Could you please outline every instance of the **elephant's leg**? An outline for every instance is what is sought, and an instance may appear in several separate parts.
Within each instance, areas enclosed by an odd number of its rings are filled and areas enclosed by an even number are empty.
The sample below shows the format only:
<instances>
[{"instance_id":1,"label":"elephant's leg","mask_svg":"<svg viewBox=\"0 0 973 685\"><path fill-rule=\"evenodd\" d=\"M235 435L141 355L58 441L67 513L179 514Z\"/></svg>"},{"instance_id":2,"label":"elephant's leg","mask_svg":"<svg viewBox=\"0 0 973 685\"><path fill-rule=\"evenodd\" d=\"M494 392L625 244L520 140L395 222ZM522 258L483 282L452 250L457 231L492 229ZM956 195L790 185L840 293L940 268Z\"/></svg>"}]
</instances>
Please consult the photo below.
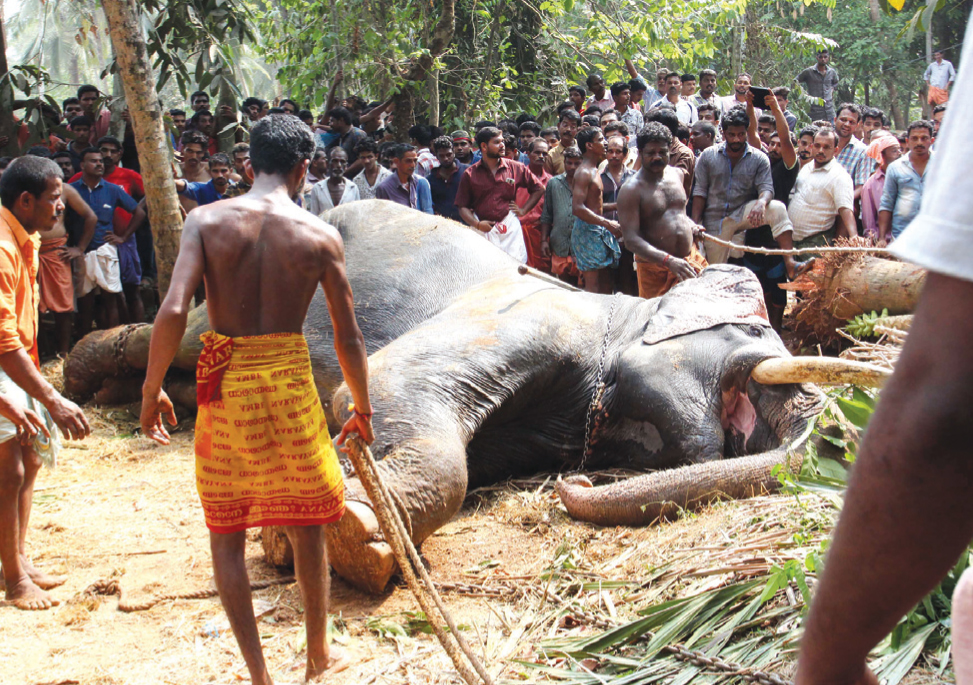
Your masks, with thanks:
<instances>
[{"instance_id":1,"label":"elephant's leg","mask_svg":"<svg viewBox=\"0 0 973 685\"><path fill-rule=\"evenodd\" d=\"M412 439L397 446L377 464L380 475L396 501L388 504L397 508L411 534L413 543L417 545L447 522L461 507L467 488L466 454L463 445L455 433L450 437ZM327 542L330 562L336 573L355 586L372 593L381 593L397 567L391 548L382 535L373 506L356 477L346 482L346 512L339 522L327 528Z\"/></svg>"}]
</instances>

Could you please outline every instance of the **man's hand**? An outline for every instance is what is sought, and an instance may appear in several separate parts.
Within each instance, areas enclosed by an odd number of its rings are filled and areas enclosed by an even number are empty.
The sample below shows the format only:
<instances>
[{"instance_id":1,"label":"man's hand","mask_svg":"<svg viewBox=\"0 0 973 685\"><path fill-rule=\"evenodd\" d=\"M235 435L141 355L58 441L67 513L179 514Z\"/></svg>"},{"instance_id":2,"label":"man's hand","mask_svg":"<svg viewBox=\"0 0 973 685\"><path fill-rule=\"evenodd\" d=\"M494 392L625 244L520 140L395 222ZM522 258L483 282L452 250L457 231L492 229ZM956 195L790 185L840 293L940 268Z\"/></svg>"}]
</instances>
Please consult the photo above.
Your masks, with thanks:
<instances>
[{"instance_id":1,"label":"man's hand","mask_svg":"<svg viewBox=\"0 0 973 685\"><path fill-rule=\"evenodd\" d=\"M219 115L231 118L236 119L236 111L232 106L228 105L221 105L219 109Z\"/></svg>"},{"instance_id":2,"label":"man's hand","mask_svg":"<svg viewBox=\"0 0 973 685\"><path fill-rule=\"evenodd\" d=\"M374 442L374 432L371 423L370 417L365 417L357 413L353 413L349 419L347 420L335 442L340 448L342 452L348 453L348 449L345 445L346 438L352 433L357 434L368 446Z\"/></svg>"},{"instance_id":3,"label":"man's hand","mask_svg":"<svg viewBox=\"0 0 973 685\"><path fill-rule=\"evenodd\" d=\"M23 445L29 445L40 431L46 438L50 439L50 434L42 419L33 411L14 404L0 394L0 415L9 420L16 428L18 441Z\"/></svg>"},{"instance_id":4,"label":"man's hand","mask_svg":"<svg viewBox=\"0 0 973 685\"><path fill-rule=\"evenodd\" d=\"M77 246L64 248L63 254L67 262L84 257L84 252L81 248Z\"/></svg>"},{"instance_id":5,"label":"man's hand","mask_svg":"<svg viewBox=\"0 0 973 685\"><path fill-rule=\"evenodd\" d=\"M343 70L339 69L335 76L333 83L335 86L339 84L343 81Z\"/></svg>"},{"instance_id":6,"label":"man's hand","mask_svg":"<svg viewBox=\"0 0 973 685\"><path fill-rule=\"evenodd\" d=\"M551 258L552 254L549 240L543 240L541 243L541 255L546 258Z\"/></svg>"},{"instance_id":7,"label":"man's hand","mask_svg":"<svg viewBox=\"0 0 973 685\"><path fill-rule=\"evenodd\" d=\"M82 411L76 404L55 393L55 398L46 407L58 428L71 440L82 440L90 434L90 427L87 420Z\"/></svg>"},{"instance_id":8,"label":"man's hand","mask_svg":"<svg viewBox=\"0 0 973 685\"><path fill-rule=\"evenodd\" d=\"M118 235L113 232L108 233L105 239L105 242L118 246L125 243L125 239Z\"/></svg>"},{"instance_id":9,"label":"man's hand","mask_svg":"<svg viewBox=\"0 0 973 685\"><path fill-rule=\"evenodd\" d=\"M494 224L485 220L480 220L475 224L474 228L484 233L488 233L494 228Z\"/></svg>"},{"instance_id":10,"label":"man's hand","mask_svg":"<svg viewBox=\"0 0 973 685\"><path fill-rule=\"evenodd\" d=\"M160 389L157 393L147 396L143 393L143 398L140 419L141 428L145 436L163 445L170 445L170 438L163 421L163 414L171 426L176 426L178 422L175 415L173 405L165 392Z\"/></svg>"},{"instance_id":11,"label":"man's hand","mask_svg":"<svg viewBox=\"0 0 973 685\"><path fill-rule=\"evenodd\" d=\"M774 115L781 113L779 102L773 92L769 92L764 98L765 103Z\"/></svg>"},{"instance_id":12,"label":"man's hand","mask_svg":"<svg viewBox=\"0 0 973 685\"><path fill-rule=\"evenodd\" d=\"M766 207L766 204L764 200L757 200L754 205L748 217L750 225L755 228L764 224L764 215Z\"/></svg>"},{"instance_id":13,"label":"man's hand","mask_svg":"<svg viewBox=\"0 0 973 685\"><path fill-rule=\"evenodd\" d=\"M608 230L617 238L622 237L621 227L618 221L606 220L604 226Z\"/></svg>"},{"instance_id":14,"label":"man's hand","mask_svg":"<svg viewBox=\"0 0 973 685\"><path fill-rule=\"evenodd\" d=\"M519 218L521 218L527 213L514 202L509 202L509 209L513 214Z\"/></svg>"},{"instance_id":15,"label":"man's hand","mask_svg":"<svg viewBox=\"0 0 973 685\"><path fill-rule=\"evenodd\" d=\"M698 273L695 267L686 260L676 257L670 256L665 265L676 278L680 282L697 277Z\"/></svg>"}]
</instances>

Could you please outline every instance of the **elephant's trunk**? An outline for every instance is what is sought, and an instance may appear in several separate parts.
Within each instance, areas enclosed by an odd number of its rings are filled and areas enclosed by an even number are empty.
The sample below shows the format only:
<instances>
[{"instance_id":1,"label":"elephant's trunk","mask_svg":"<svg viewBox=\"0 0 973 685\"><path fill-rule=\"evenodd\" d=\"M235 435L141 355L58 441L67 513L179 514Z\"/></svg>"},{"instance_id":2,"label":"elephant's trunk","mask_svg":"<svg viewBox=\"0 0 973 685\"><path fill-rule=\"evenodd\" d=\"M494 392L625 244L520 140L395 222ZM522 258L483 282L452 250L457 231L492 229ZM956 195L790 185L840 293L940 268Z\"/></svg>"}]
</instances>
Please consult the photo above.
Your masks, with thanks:
<instances>
[{"instance_id":1,"label":"elephant's trunk","mask_svg":"<svg viewBox=\"0 0 973 685\"><path fill-rule=\"evenodd\" d=\"M659 471L596 488L584 476L573 476L557 482L556 489L571 518L606 526L623 525L643 526L676 515L680 509L691 509L719 499L744 498L778 490L780 483L774 469L785 462L791 472L799 471L803 462L803 449L791 451L788 461L787 450L779 449L755 455L719 460Z\"/></svg>"}]
</instances>

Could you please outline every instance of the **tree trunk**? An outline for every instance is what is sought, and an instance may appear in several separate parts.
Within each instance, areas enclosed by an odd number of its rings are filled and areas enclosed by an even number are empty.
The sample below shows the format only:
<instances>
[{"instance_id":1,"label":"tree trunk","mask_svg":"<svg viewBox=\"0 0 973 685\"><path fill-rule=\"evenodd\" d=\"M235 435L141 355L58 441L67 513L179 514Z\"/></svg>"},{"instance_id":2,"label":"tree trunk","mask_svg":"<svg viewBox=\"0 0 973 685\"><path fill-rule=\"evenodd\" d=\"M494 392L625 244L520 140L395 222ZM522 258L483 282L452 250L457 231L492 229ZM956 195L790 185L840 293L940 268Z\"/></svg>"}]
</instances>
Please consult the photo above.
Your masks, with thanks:
<instances>
[{"instance_id":1,"label":"tree trunk","mask_svg":"<svg viewBox=\"0 0 973 685\"><path fill-rule=\"evenodd\" d=\"M120 141L124 141L125 128L126 124L121 115L127 106L125 99L124 87L119 71L112 75L112 100L109 108L111 112L111 119L109 129L109 134Z\"/></svg>"},{"instance_id":2,"label":"tree trunk","mask_svg":"<svg viewBox=\"0 0 973 685\"><path fill-rule=\"evenodd\" d=\"M430 95L428 117L430 126L440 126L440 104L439 81L439 69L430 71L428 81Z\"/></svg>"},{"instance_id":3,"label":"tree trunk","mask_svg":"<svg viewBox=\"0 0 973 685\"><path fill-rule=\"evenodd\" d=\"M907 128L908 122L907 110L903 112L897 86L890 76L886 82L886 84L890 99L890 114L892 118L894 128L898 130L903 130Z\"/></svg>"},{"instance_id":4,"label":"tree trunk","mask_svg":"<svg viewBox=\"0 0 973 685\"><path fill-rule=\"evenodd\" d=\"M102 0L130 111L145 186L157 263L160 294L164 297L167 291L181 240L183 222L168 154L168 143L164 126L162 107L154 87L156 79L148 59L147 50L140 26L136 0Z\"/></svg>"},{"instance_id":5,"label":"tree trunk","mask_svg":"<svg viewBox=\"0 0 973 685\"><path fill-rule=\"evenodd\" d=\"M735 79L742 71L742 51L744 38L742 25L738 24L732 28L731 70L732 78Z\"/></svg>"},{"instance_id":6,"label":"tree trunk","mask_svg":"<svg viewBox=\"0 0 973 685\"><path fill-rule=\"evenodd\" d=\"M396 141L404 143L408 143L409 139L408 132L411 127L415 124L415 115L414 106L413 87L411 83L406 82L394 97L392 113L393 113L393 133Z\"/></svg>"},{"instance_id":7,"label":"tree trunk","mask_svg":"<svg viewBox=\"0 0 973 685\"><path fill-rule=\"evenodd\" d=\"M232 125L238 123L237 113L238 107L235 95L226 74L223 74L220 80L218 92L218 104L216 108L215 127L218 138L218 147L220 152L230 155L233 147L236 143L237 126ZM225 115L222 112L224 106L228 106L234 112L233 116ZM238 83L242 83L242 79L236 79ZM231 68L227 66L223 69Z\"/></svg>"}]
</instances>

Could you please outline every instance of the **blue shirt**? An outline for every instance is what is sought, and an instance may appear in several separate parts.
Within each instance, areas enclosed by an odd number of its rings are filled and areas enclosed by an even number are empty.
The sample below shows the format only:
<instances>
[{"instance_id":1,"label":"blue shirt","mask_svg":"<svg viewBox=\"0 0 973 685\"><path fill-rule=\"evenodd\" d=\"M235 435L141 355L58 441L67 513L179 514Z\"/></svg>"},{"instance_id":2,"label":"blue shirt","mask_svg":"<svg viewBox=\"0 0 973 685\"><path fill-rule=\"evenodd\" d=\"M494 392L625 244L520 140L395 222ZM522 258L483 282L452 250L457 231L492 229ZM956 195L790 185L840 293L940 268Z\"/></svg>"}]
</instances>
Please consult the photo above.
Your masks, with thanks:
<instances>
[{"instance_id":1,"label":"blue shirt","mask_svg":"<svg viewBox=\"0 0 973 685\"><path fill-rule=\"evenodd\" d=\"M412 176L407 186L401 184L397 173L393 173L376 187L375 195L376 199L388 200L430 214L434 214L430 188L428 180L416 174Z\"/></svg>"},{"instance_id":2,"label":"blue shirt","mask_svg":"<svg viewBox=\"0 0 973 685\"><path fill-rule=\"evenodd\" d=\"M892 213L891 230L893 238L898 238L919 212L920 208L924 184L924 175L920 176L911 164L908 153L888 166L879 211L888 211Z\"/></svg>"},{"instance_id":3,"label":"blue shirt","mask_svg":"<svg viewBox=\"0 0 973 685\"><path fill-rule=\"evenodd\" d=\"M431 197L435 214L458 221L462 221L455 203L456 196L462 175L469 165L456 162L456 169L448 181L442 179L439 173L439 168L433 170L426 179L430 185Z\"/></svg>"},{"instance_id":4,"label":"blue shirt","mask_svg":"<svg viewBox=\"0 0 973 685\"><path fill-rule=\"evenodd\" d=\"M82 178L70 184L93 210L97 217L97 222L93 239L87 247L86 252L92 251L102 246L105 242L107 234L113 230L113 216L116 208L121 208L130 213L134 213L138 203L118 185L101 180L93 189L89 189Z\"/></svg>"},{"instance_id":5,"label":"blue shirt","mask_svg":"<svg viewBox=\"0 0 973 685\"><path fill-rule=\"evenodd\" d=\"M187 182L186 187L180 194L194 201L200 206L206 205L224 199L225 195L219 194L216 190L212 180L205 182Z\"/></svg>"}]
</instances>

